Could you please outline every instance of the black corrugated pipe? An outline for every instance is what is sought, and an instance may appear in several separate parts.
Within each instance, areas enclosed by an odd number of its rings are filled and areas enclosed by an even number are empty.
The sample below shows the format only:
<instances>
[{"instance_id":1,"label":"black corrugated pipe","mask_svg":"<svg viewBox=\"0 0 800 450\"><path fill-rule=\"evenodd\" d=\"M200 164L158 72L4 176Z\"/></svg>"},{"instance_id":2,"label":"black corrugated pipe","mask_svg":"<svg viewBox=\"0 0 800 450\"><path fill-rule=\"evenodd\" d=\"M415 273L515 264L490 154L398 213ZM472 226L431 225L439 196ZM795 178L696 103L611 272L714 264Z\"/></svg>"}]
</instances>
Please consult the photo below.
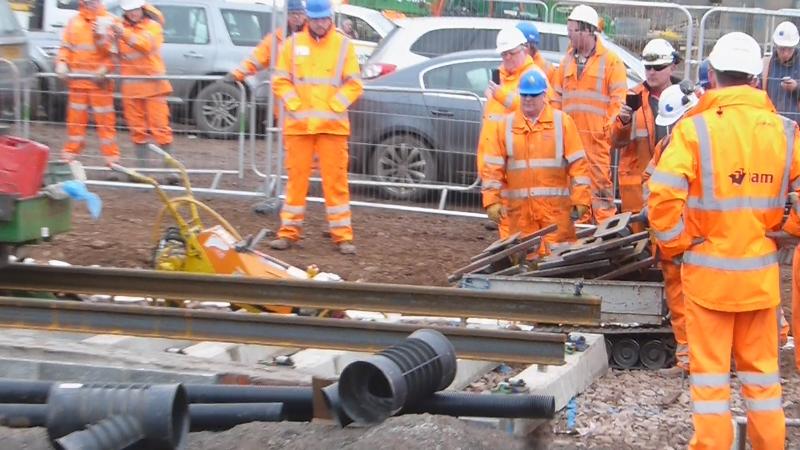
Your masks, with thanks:
<instances>
[{"instance_id":1,"label":"black corrugated pipe","mask_svg":"<svg viewBox=\"0 0 800 450\"><path fill-rule=\"evenodd\" d=\"M400 414L418 414L427 413L437 415L477 417L512 418L540 418L549 419L554 417L555 411L555 403L554 396L546 395L506 394L482 394L459 392L438 392L433 395L403 409Z\"/></svg>"},{"instance_id":2,"label":"black corrugated pipe","mask_svg":"<svg viewBox=\"0 0 800 450\"><path fill-rule=\"evenodd\" d=\"M189 417L185 391L181 385L122 385L62 383L53 385L48 397L46 422L49 436L54 445L58 439L104 420L114 416L129 416L136 421L144 436L134 448L154 450L171 450L182 446L189 431ZM127 423L127 418L105 423L97 431L114 428L115 424ZM128 435L124 430L120 429L121 438Z\"/></svg>"},{"instance_id":3,"label":"black corrugated pipe","mask_svg":"<svg viewBox=\"0 0 800 450\"><path fill-rule=\"evenodd\" d=\"M26 403L46 403L47 399L48 393L53 383L46 381L37 381L10 379L0 379L0 403L15 403L19 404Z\"/></svg>"},{"instance_id":4,"label":"black corrugated pipe","mask_svg":"<svg viewBox=\"0 0 800 450\"><path fill-rule=\"evenodd\" d=\"M188 384L185 387L189 404L202 403L207 404L238 403L284 403L283 413L288 421L309 421L313 416L312 398L313 396L311 387L284 387L225 385L212 385Z\"/></svg>"},{"instance_id":5,"label":"black corrugated pipe","mask_svg":"<svg viewBox=\"0 0 800 450\"><path fill-rule=\"evenodd\" d=\"M137 444L145 438L145 433L140 424L140 420L128 415L116 415L104 419L96 423L88 425L85 429L73 432L63 437L57 439L52 443L57 450L124 450L134 448L148 448Z\"/></svg>"},{"instance_id":6,"label":"black corrugated pipe","mask_svg":"<svg viewBox=\"0 0 800 450\"><path fill-rule=\"evenodd\" d=\"M431 329L422 329L414 332L402 343L388 348L372 356L352 362L345 367L339 378L338 391L343 409L354 421L366 424L372 424L380 422L400 411L406 405L411 405L423 398L450 385L455 377L456 367L455 350L447 338L439 332Z\"/></svg>"},{"instance_id":7,"label":"black corrugated pipe","mask_svg":"<svg viewBox=\"0 0 800 450\"><path fill-rule=\"evenodd\" d=\"M229 429L241 424L252 422L279 422L284 420L283 403L227 403L225 404L192 404L188 406L191 418L191 431L219 431Z\"/></svg>"},{"instance_id":8,"label":"black corrugated pipe","mask_svg":"<svg viewBox=\"0 0 800 450\"><path fill-rule=\"evenodd\" d=\"M0 426L12 428L19 428L40 427L45 426L47 409L45 404L14 404L6 403L0 405Z\"/></svg>"}]
</instances>

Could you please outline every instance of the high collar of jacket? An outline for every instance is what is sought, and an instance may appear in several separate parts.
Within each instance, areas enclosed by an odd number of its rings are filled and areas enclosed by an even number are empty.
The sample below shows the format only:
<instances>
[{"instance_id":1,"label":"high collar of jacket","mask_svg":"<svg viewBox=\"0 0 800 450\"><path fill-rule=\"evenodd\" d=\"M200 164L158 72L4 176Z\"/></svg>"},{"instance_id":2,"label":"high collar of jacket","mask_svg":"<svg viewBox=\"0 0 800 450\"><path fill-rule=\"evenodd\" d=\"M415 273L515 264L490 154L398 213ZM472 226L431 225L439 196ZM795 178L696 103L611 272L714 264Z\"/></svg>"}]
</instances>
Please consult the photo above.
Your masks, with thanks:
<instances>
[{"instance_id":1,"label":"high collar of jacket","mask_svg":"<svg viewBox=\"0 0 800 450\"><path fill-rule=\"evenodd\" d=\"M736 106L749 106L762 109L766 109L772 112L776 112L776 109L765 91L748 86L734 86L730 87L718 88L706 91L701 97L697 105L686 113L687 118L710 110L719 109L721 110L727 107Z\"/></svg>"},{"instance_id":2,"label":"high collar of jacket","mask_svg":"<svg viewBox=\"0 0 800 450\"><path fill-rule=\"evenodd\" d=\"M304 30L313 40L322 43L326 42L337 32L335 26L332 24L331 26L325 34L319 37L318 37L311 32L310 27L306 27Z\"/></svg>"},{"instance_id":3,"label":"high collar of jacket","mask_svg":"<svg viewBox=\"0 0 800 450\"><path fill-rule=\"evenodd\" d=\"M577 61L575 51L575 49L570 45L567 51L570 60L566 66L564 76L571 76L576 75L577 71ZM587 59L587 63L596 57L600 57L605 55L608 51L604 45L599 37L596 40L595 48Z\"/></svg>"},{"instance_id":4,"label":"high collar of jacket","mask_svg":"<svg viewBox=\"0 0 800 450\"><path fill-rule=\"evenodd\" d=\"M553 116L554 114L553 109L550 105L546 103L544 108L535 122L524 115L520 106L517 110L514 119L512 127L514 131L521 132L532 129L538 126L541 126L546 128L551 127L554 119Z\"/></svg>"},{"instance_id":5,"label":"high collar of jacket","mask_svg":"<svg viewBox=\"0 0 800 450\"><path fill-rule=\"evenodd\" d=\"M526 56L526 57L522 65L512 72L507 71L505 67L501 64L500 71L501 79L503 80L519 78L524 73L532 66L534 65L534 61L530 56Z\"/></svg>"}]
</instances>

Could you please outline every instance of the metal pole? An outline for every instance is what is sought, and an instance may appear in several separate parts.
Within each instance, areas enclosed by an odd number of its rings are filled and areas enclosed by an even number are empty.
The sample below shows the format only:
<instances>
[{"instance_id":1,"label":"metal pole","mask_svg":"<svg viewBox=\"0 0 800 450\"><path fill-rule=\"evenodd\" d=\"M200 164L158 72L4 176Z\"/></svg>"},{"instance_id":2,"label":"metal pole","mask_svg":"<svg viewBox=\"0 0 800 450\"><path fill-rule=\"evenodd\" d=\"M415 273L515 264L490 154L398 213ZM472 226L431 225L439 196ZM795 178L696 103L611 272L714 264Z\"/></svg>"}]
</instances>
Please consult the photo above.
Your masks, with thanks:
<instances>
[{"instance_id":1,"label":"metal pole","mask_svg":"<svg viewBox=\"0 0 800 450\"><path fill-rule=\"evenodd\" d=\"M254 344L374 352L401 342L420 327L415 325L363 322L353 320L316 318L282 315L264 315L214 312L185 309L94 304L89 303L0 297L0 327L33 329L51 331L83 332L196 340L205 340ZM443 333L453 345L459 358L492 361L564 365L564 344L567 336L561 334L471 329L455 327L427 327Z\"/></svg>"},{"instance_id":2,"label":"metal pole","mask_svg":"<svg viewBox=\"0 0 800 450\"><path fill-rule=\"evenodd\" d=\"M325 282L309 280L277 280L249 277L126 269L112 269L71 266L67 267L27 265L14 263L0 269L0 288L46 292L123 295L161 298L218 301L225 299L233 303L266 304L345 310L349 309L418 315L452 317L474 317L507 320L594 325L599 324L601 300L596 296L552 294L511 294L453 288L371 283L337 282Z\"/></svg>"}]
</instances>

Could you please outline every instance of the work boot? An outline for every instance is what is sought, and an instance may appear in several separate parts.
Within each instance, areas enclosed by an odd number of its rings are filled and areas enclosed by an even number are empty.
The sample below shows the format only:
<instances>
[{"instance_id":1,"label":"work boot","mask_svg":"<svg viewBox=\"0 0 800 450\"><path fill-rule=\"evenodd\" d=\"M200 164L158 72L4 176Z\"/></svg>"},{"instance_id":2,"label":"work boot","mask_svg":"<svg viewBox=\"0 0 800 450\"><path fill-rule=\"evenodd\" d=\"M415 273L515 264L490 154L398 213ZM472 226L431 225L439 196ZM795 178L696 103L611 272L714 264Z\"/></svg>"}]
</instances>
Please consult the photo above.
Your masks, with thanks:
<instances>
[{"instance_id":1,"label":"work boot","mask_svg":"<svg viewBox=\"0 0 800 450\"><path fill-rule=\"evenodd\" d=\"M290 248L292 244L290 240L283 238L279 238L269 242L269 248L276 250L286 250Z\"/></svg>"},{"instance_id":2,"label":"work boot","mask_svg":"<svg viewBox=\"0 0 800 450\"><path fill-rule=\"evenodd\" d=\"M351 242L353 241L344 241L338 244L338 249L341 254L345 255L356 254L356 246Z\"/></svg>"},{"instance_id":3,"label":"work boot","mask_svg":"<svg viewBox=\"0 0 800 450\"><path fill-rule=\"evenodd\" d=\"M685 378L688 374L688 370L680 366L676 365L669 368L659 369L658 373L662 376L666 378Z\"/></svg>"}]
</instances>

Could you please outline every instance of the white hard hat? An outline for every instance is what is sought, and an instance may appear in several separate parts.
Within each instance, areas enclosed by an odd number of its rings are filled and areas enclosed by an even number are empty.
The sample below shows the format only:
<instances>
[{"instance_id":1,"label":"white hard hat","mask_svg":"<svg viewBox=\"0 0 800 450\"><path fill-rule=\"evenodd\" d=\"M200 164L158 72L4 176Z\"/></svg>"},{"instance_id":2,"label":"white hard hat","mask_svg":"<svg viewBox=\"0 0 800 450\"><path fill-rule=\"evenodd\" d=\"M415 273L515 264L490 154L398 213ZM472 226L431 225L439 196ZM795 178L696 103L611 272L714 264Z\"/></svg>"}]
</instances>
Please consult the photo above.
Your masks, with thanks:
<instances>
[{"instance_id":1,"label":"white hard hat","mask_svg":"<svg viewBox=\"0 0 800 450\"><path fill-rule=\"evenodd\" d=\"M581 4L575 7L571 12L567 20L577 21L587 23L595 27L595 28L599 28L599 19L598 14L595 9L589 6Z\"/></svg>"},{"instance_id":2,"label":"white hard hat","mask_svg":"<svg viewBox=\"0 0 800 450\"><path fill-rule=\"evenodd\" d=\"M120 0L120 6L123 11L130 11L142 7L146 4L144 0Z\"/></svg>"},{"instance_id":3,"label":"white hard hat","mask_svg":"<svg viewBox=\"0 0 800 450\"><path fill-rule=\"evenodd\" d=\"M523 33L515 26L510 26L499 31L496 41L496 46L497 52L501 53L512 50L527 43L527 39Z\"/></svg>"},{"instance_id":4,"label":"white hard hat","mask_svg":"<svg viewBox=\"0 0 800 450\"><path fill-rule=\"evenodd\" d=\"M742 32L732 32L724 35L716 42L708 58L712 68L717 71L728 71L745 73L755 76L759 75L763 71L762 55L760 47L754 38Z\"/></svg>"},{"instance_id":5,"label":"white hard hat","mask_svg":"<svg viewBox=\"0 0 800 450\"><path fill-rule=\"evenodd\" d=\"M698 103L698 99L694 93L686 95L678 84L674 84L665 89L659 98L658 109L658 113L655 119L656 126L669 126L673 124L685 114L690 109Z\"/></svg>"},{"instance_id":6,"label":"white hard hat","mask_svg":"<svg viewBox=\"0 0 800 450\"><path fill-rule=\"evenodd\" d=\"M773 34L773 43L779 47L796 47L800 42L800 34L797 27L791 22L785 21L778 24Z\"/></svg>"},{"instance_id":7,"label":"white hard hat","mask_svg":"<svg viewBox=\"0 0 800 450\"><path fill-rule=\"evenodd\" d=\"M668 41L659 38L649 41L642 50L642 58L644 66L653 65L657 66L660 65L675 63L675 49Z\"/></svg>"}]
</instances>

